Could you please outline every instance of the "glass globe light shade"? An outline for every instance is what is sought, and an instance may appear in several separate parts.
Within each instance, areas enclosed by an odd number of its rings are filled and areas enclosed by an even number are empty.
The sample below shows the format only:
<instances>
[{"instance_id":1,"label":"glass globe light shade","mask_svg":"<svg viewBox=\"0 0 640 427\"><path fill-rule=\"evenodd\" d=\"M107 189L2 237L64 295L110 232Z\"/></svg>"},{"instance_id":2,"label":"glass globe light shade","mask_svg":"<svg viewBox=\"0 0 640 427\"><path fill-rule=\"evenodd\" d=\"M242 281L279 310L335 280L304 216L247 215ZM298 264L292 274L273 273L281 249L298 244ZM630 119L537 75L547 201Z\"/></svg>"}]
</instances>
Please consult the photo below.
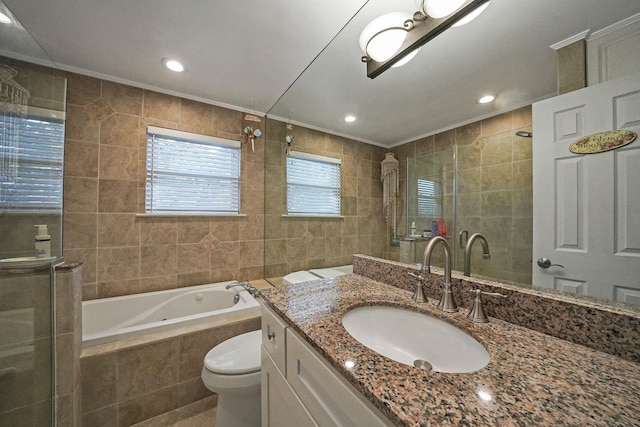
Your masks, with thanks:
<instances>
[{"instance_id":1,"label":"glass globe light shade","mask_svg":"<svg viewBox=\"0 0 640 427\"><path fill-rule=\"evenodd\" d=\"M365 27L360 36L359 43L361 50L367 55L377 62L384 62L393 56L401 47L407 35L407 31L404 27L404 22L412 17L409 14L401 12L395 12L383 15L373 20Z\"/></svg>"},{"instance_id":2,"label":"glass globe light shade","mask_svg":"<svg viewBox=\"0 0 640 427\"><path fill-rule=\"evenodd\" d=\"M491 2L490 1L483 4L452 25L452 27L458 27L466 24L470 22L478 16L488 7Z\"/></svg>"},{"instance_id":3,"label":"glass globe light shade","mask_svg":"<svg viewBox=\"0 0 640 427\"><path fill-rule=\"evenodd\" d=\"M442 18L447 16L451 14L458 9L464 4L466 0L424 0L424 10L429 17L434 18Z\"/></svg>"},{"instance_id":4,"label":"glass globe light shade","mask_svg":"<svg viewBox=\"0 0 640 427\"><path fill-rule=\"evenodd\" d=\"M415 49L403 58L390 67L392 68L396 68L402 66L406 64L413 59L420 50L422 48L418 48L416 49Z\"/></svg>"}]
</instances>

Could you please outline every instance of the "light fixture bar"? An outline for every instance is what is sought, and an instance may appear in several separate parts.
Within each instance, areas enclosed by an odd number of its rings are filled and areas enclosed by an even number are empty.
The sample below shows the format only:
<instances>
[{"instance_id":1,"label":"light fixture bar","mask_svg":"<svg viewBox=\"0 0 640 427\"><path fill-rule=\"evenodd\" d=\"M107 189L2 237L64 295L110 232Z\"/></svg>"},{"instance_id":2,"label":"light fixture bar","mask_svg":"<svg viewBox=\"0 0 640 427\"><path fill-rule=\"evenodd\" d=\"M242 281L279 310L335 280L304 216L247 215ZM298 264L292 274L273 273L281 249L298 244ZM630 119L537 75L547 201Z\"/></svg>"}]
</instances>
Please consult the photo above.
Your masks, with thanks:
<instances>
[{"instance_id":1,"label":"light fixture bar","mask_svg":"<svg viewBox=\"0 0 640 427\"><path fill-rule=\"evenodd\" d=\"M392 57L386 61L382 62L377 62L372 59L367 62L367 76L372 79L378 76L398 62L413 51L427 43L451 27L457 22L489 0L468 0L457 11L446 17L437 19L428 17L424 20L416 20L414 14L414 27L409 31L405 40L399 51Z\"/></svg>"}]
</instances>

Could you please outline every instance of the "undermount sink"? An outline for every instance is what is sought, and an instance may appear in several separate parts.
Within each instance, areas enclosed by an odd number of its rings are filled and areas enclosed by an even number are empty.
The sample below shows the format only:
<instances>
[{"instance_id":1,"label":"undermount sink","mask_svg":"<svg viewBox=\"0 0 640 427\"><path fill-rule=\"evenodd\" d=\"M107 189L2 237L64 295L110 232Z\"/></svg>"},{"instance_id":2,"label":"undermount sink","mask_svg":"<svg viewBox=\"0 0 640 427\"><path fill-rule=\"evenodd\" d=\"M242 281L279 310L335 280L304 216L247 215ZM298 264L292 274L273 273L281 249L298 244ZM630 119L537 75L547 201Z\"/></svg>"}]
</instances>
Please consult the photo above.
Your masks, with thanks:
<instances>
[{"instance_id":1,"label":"undermount sink","mask_svg":"<svg viewBox=\"0 0 640 427\"><path fill-rule=\"evenodd\" d=\"M342 324L350 335L364 345L382 355L401 363L408 365L444 373L467 373L476 371L486 366L490 360L490 356L486 349L475 339L455 326L425 314L395 307L378 305L359 307L346 312L342 319Z\"/></svg>"}]
</instances>

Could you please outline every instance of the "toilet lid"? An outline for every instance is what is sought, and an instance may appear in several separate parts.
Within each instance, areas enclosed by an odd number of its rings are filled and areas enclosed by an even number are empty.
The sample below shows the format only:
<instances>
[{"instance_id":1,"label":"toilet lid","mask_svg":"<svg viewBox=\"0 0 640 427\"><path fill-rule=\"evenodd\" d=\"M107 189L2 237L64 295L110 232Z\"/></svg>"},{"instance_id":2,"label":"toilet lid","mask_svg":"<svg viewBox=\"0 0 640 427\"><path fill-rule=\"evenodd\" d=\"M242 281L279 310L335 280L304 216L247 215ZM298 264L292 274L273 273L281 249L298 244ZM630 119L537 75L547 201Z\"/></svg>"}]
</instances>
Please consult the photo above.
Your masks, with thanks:
<instances>
[{"instance_id":1,"label":"toilet lid","mask_svg":"<svg viewBox=\"0 0 640 427\"><path fill-rule=\"evenodd\" d=\"M205 368L213 373L233 375L234 374L245 374L259 371L261 364L261 331L258 330L233 337L217 345L206 354L204 362Z\"/></svg>"}]
</instances>

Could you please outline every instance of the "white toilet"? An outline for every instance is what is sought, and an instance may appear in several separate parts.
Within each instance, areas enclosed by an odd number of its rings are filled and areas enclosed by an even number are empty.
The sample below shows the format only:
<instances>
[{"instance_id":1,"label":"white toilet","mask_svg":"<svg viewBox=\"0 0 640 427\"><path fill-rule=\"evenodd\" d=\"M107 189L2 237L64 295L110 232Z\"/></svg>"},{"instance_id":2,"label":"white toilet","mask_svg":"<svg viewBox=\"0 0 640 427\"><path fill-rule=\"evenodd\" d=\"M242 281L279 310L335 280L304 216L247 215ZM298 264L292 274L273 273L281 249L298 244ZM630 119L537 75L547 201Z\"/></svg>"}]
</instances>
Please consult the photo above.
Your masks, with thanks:
<instances>
[{"instance_id":1,"label":"white toilet","mask_svg":"<svg viewBox=\"0 0 640 427\"><path fill-rule=\"evenodd\" d=\"M261 403L260 394L261 372L261 331L257 330L233 337L217 345L206 354L201 375L202 381L207 389L218 394L217 406L215 420L215 427L259 427L261 423Z\"/></svg>"}]
</instances>

